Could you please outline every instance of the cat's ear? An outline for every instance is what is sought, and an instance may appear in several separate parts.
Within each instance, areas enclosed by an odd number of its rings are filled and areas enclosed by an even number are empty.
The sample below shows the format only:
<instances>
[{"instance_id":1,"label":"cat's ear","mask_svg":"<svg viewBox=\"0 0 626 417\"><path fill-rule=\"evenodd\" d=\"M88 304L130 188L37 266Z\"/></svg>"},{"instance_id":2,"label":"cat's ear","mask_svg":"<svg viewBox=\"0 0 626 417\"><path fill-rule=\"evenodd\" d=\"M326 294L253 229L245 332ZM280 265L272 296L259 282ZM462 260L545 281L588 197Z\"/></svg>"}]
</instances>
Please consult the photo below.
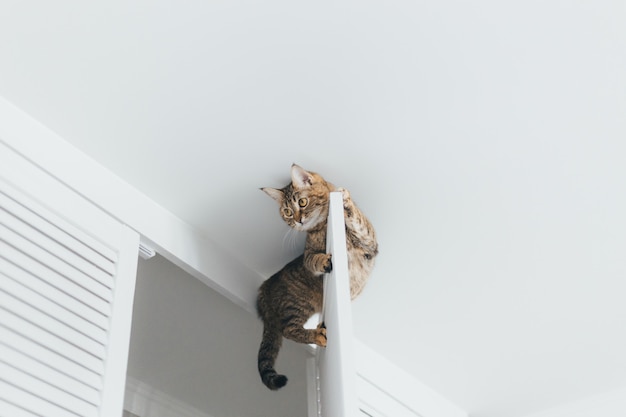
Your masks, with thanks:
<instances>
[{"instance_id":1,"label":"cat's ear","mask_svg":"<svg viewBox=\"0 0 626 417\"><path fill-rule=\"evenodd\" d=\"M291 168L291 172L292 182L297 188L305 188L311 186L313 181L313 176L308 172L299 166L294 163Z\"/></svg>"},{"instance_id":2,"label":"cat's ear","mask_svg":"<svg viewBox=\"0 0 626 417\"><path fill-rule=\"evenodd\" d=\"M284 195L282 190L273 188L266 187L260 189L263 191L272 198L278 202L281 203L284 197Z\"/></svg>"}]
</instances>

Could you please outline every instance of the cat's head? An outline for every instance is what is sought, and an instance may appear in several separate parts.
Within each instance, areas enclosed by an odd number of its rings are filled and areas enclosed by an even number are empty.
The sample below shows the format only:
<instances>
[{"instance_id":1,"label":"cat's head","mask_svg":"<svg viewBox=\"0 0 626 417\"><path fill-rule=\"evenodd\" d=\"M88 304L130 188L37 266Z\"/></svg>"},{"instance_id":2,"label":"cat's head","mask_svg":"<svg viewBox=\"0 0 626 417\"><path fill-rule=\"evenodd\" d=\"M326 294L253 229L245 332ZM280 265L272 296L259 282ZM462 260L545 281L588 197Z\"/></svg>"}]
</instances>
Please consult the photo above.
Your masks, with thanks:
<instances>
[{"instance_id":1,"label":"cat's head","mask_svg":"<svg viewBox=\"0 0 626 417\"><path fill-rule=\"evenodd\" d=\"M261 189L278 203L280 208L280 214L284 221L291 227L300 231L308 231L325 222L328 215L328 205L330 192L334 190L334 186L323 179L319 174L305 170L294 163L291 168L291 175L292 181L282 189L278 189L266 187Z\"/></svg>"}]
</instances>

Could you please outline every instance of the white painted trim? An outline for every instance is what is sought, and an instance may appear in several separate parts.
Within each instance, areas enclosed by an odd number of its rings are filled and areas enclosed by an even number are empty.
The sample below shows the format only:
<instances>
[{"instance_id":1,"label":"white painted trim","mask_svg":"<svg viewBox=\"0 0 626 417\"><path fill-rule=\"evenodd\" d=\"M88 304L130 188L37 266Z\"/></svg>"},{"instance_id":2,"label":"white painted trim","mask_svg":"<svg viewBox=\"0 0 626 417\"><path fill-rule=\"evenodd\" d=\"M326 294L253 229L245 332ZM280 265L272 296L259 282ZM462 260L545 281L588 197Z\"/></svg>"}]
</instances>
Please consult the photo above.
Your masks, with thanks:
<instances>
[{"instance_id":1,"label":"white painted trim","mask_svg":"<svg viewBox=\"0 0 626 417\"><path fill-rule=\"evenodd\" d=\"M404 371L400 368L359 341L355 339L356 366L358 378L358 384L357 397L361 403L377 410L384 415L401 415L427 417L469 417L466 412ZM389 381L394 381L390 385Z\"/></svg>"},{"instance_id":2,"label":"white painted trim","mask_svg":"<svg viewBox=\"0 0 626 417\"><path fill-rule=\"evenodd\" d=\"M122 235L120 240L119 251L113 310L110 320L111 327L109 332L110 336L109 346L105 366L105 379L106 383L102 392L102 406L99 415L103 417L114 415L122 409L124 393L119 387L123 385L126 379L134 299L138 259L136 255L136 249L139 243L139 236L137 232L125 226L122 226Z\"/></svg>"},{"instance_id":3,"label":"white painted trim","mask_svg":"<svg viewBox=\"0 0 626 417\"><path fill-rule=\"evenodd\" d=\"M358 411L356 399L356 382L354 354L354 343L350 291L350 280L348 266L343 200L342 194L338 192L330 192L329 211L326 240L326 252L332 254L332 271L324 277L324 305L322 313L322 320L325 324L328 341L326 347L317 350L317 367L319 378L319 393L321 400L321 415L325 417L344 416L356 416Z\"/></svg>"},{"instance_id":4,"label":"white painted trim","mask_svg":"<svg viewBox=\"0 0 626 417\"><path fill-rule=\"evenodd\" d=\"M128 376L126 383L124 406L125 410L140 417L212 417L212 416L173 397L141 381Z\"/></svg>"},{"instance_id":5,"label":"white painted trim","mask_svg":"<svg viewBox=\"0 0 626 417\"><path fill-rule=\"evenodd\" d=\"M307 417L319 417L319 393L317 365L315 357L310 357L306 359L307 394Z\"/></svg>"},{"instance_id":6,"label":"white painted trim","mask_svg":"<svg viewBox=\"0 0 626 417\"><path fill-rule=\"evenodd\" d=\"M264 278L241 263L215 243L134 188L33 118L0 96L0 138L9 146L115 218L138 232L144 241L167 259L248 311L254 312L257 289Z\"/></svg>"},{"instance_id":7,"label":"white painted trim","mask_svg":"<svg viewBox=\"0 0 626 417\"><path fill-rule=\"evenodd\" d=\"M374 417L383 417L387 416L400 417L424 417L415 413L396 400L385 392L381 391L378 387L370 383L357 375L357 388L358 408L366 415Z\"/></svg>"},{"instance_id":8,"label":"white painted trim","mask_svg":"<svg viewBox=\"0 0 626 417\"><path fill-rule=\"evenodd\" d=\"M555 407L525 416L526 417L593 417L606 417L606 410L608 406L614 406L610 416L626 416L626 386L618 389L614 390Z\"/></svg>"}]
</instances>

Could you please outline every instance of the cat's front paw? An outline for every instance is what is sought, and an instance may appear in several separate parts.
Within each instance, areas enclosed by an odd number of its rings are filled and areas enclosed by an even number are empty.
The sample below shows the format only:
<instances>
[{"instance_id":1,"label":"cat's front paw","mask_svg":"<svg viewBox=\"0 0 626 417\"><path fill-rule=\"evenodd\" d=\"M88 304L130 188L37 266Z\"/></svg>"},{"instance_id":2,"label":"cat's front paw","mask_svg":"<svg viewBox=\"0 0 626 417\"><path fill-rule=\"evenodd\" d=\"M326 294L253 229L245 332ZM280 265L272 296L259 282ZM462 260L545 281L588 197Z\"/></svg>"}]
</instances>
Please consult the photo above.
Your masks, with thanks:
<instances>
[{"instance_id":1,"label":"cat's front paw","mask_svg":"<svg viewBox=\"0 0 626 417\"><path fill-rule=\"evenodd\" d=\"M332 260L331 262L332 255L324 253L306 254L305 252L304 261L304 267L316 276L331 272L332 270Z\"/></svg>"},{"instance_id":2,"label":"cat's front paw","mask_svg":"<svg viewBox=\"0 0 626 417\"><path fill-rule=\"evenodd\" d=\"M338 191L342 193L344 212L346 217L350 218L353 214L353 204L351 199L350 192L346 189L342 187L338 187Z\"/></svg>"},{"instance_id":3,"label":"cat's front paw","mask_svg":"<svg viewBox=\"0 0 626 417\"><path fill-rule=\"evenodd\" d=\"M343 187L339 187L336 191L341 192L344 204L344 207L346 203L350 201L351 198L350 193L348 190Z\"/></svg>"},{"instance_id":4,"label":"cat's front paw","mask_svg":"<svg viewBox=\"0 0 626 417\"><path fill-rule=\"evenodd\" d=\"M325 254L326 258L323 260L322 265L322 269L324 273L330 273L332 270L332 255L330 254Z\"/></svg>"}]
</instances>

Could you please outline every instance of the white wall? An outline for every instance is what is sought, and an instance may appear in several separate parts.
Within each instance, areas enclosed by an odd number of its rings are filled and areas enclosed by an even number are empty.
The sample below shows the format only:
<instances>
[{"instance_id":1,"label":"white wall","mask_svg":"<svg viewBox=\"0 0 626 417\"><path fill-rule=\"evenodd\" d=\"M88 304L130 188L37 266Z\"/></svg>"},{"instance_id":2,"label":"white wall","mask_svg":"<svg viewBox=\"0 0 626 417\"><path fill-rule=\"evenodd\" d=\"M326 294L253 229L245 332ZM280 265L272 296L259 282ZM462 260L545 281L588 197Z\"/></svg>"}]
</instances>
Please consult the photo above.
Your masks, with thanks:
<instances>
[{"instance_id":1,"label":"white wall","mask_svg":"<svg viewBox=\"0 0 626 417\"><path fill-rule=\"evenodd\" d=\"M622 417L626 416L626 386L622 388L599 394L570 403L525 416L526 417Z\"/></svg>"},{"instance_id":2,"label":"white wall","mask_svg":"<svg viewBox=\"0 0 626 417\"><path fill-rule=\"evenodd\" d=\"M258 375L256 359L262 331L260 320L163 258L158 256L148 261L140 260L134 309L128 372L130 383L127 387L126 409L142 417L177 417L183 416L212 417L255 417L266 415L280 417L305 416L307 409L305 357L309 354L302 347L290 342L285 342L276 367L289 377L288 386L277 392L269 391L261 382Z\"/></svg>"}]
</instances>

